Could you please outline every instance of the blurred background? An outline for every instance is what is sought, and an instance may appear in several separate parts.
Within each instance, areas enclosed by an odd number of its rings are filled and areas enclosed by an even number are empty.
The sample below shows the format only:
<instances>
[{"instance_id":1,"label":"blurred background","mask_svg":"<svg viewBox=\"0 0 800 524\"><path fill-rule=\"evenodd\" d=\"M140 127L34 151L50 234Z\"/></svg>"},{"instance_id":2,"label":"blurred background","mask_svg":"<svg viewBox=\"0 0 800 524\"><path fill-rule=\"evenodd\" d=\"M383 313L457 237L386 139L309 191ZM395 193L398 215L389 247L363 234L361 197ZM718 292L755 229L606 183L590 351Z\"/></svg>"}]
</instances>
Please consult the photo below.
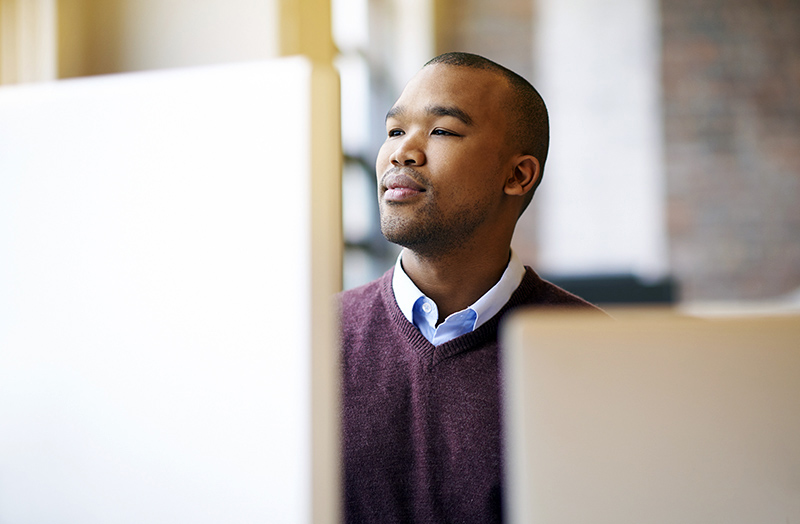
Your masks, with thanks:
<instances>
[{"instance_id":1,"label":"blurred background","mask_svg":"<svg viewBox=\"0 0 800 524\"><path fill-rule=\"evenodd\" d=\"M546 277L596 302L731 303L800 304L800 1L789 0L245 0L0 0L0 84L42 82L85 76L256 60L301 53L340 71L343 172L344 288L373 280L391 266L399 250L382 239L378 228L374 159L384 135L383 118L409 78L430 58L447 50L478 53L520 73L535 85L548 104L551 121L551 145L543 184L518 227L513 246L524 262Z\"/></svg>"}]
</instances>

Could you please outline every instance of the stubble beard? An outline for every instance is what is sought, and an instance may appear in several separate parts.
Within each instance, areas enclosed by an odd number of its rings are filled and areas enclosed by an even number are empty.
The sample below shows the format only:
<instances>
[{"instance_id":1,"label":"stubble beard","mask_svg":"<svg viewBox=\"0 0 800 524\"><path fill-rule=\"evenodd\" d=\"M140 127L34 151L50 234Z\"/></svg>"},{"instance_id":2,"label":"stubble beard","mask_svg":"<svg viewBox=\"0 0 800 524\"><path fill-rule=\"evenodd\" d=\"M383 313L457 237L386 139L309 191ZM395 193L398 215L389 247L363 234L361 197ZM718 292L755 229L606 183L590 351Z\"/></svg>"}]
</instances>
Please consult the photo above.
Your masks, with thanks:
<instances>
[{"instance_id":1,"label":"stubble beard","mask_svg":"<svg viewBox=\"0 0 800 524\"><path fill-rule=\"evenodd\" d=\"M439 257L452 252L471 239L475 231L485 220L488 213L488 202L477 202L472 205L445 216L435 202L429 202L413 213L393 213L393 207L404 205L380 202L381 232L388 241L409 249L420 255L428 257Z\"/></svg>"}]
</instances>

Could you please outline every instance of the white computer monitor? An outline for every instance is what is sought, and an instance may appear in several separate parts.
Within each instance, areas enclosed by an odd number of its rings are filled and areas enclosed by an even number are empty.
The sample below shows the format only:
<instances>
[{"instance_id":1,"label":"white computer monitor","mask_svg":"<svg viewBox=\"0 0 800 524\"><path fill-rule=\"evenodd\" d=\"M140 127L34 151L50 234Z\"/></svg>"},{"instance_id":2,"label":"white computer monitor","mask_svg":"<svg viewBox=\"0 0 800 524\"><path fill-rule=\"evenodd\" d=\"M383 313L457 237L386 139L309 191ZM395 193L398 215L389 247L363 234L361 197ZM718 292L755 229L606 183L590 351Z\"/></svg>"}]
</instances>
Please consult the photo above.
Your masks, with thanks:
<instances>
[{"instance_id":1,"label":"white computer monitor","mask_svg":"<svg viewBox=\"0 0 800 524\"><path fill-rule=\"evenodd\" d=\"M697 319L666 311L618 312L614 321L597 316L530 311L514 316L504 330L504 369L506 381L507 474L506 489L510 522L515 523L739 523L800 522L800 317Z\"/></svg>"},{"instance_id":2,"label":"white computer monitor","mask_svg":"<svg viewBox=\"0 0 800 524\"><path fill-rule=\"evenodd\" d=\"M340 280L338 99L335 74L298 57L264 62L118 75L0 88L0 522L12 524L25 522L102 523L336 522L338 513L337 348L331 298Z\"/></svg>"}]
</instances>

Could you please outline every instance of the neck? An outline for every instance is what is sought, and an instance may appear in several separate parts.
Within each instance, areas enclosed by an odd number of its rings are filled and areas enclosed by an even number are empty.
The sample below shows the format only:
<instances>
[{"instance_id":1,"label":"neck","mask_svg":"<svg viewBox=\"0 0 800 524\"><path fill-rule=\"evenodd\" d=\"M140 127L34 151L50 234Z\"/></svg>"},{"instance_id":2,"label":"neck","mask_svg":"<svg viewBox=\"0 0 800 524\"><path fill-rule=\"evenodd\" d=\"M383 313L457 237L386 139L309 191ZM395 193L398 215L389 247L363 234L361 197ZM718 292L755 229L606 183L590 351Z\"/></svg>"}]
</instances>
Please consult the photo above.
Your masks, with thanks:
<instances>
[{"instance_id":1,"label":"neck","mask_svg":"<svg viewBox=\"0 0 800 524\"><path fill-rule=\"evenodd\" d=\"M508 264L510 255L510 248L508 244L503 247L483 250L479 256L469 252L453 252L432 256L410 249L405 249L402 256L403 269L409 277L422 292L436 303L438 310L440 323L451 314L464 309L473 304L499 281Z\"/></svg>"}]
</instances>

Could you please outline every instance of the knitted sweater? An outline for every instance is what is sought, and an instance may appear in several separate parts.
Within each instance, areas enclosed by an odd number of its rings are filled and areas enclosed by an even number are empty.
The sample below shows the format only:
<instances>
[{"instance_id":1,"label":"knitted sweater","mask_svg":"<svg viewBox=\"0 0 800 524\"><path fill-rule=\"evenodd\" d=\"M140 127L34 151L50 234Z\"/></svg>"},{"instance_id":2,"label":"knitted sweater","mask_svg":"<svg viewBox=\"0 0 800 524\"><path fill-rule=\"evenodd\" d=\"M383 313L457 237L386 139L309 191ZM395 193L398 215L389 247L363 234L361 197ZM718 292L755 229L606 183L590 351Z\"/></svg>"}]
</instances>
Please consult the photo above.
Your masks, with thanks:
<instances>
[{"instance_id":1,"label":"knitted sweater","mask_svg":"<svg viewBox=\"0 0 800 524\"><path fill-rule=\"evenodd\" d=\"M497 332L499 319L513 308L526 305L595 308L587 302L541 279L528 267L523 280L506 305L497 315L474 331L435 347L404 317L393 296L391 269L376 281L340 294L343 380L343 456L346 523L489 523L502 521L502 434Z\"/></svg>"}]
</instances>

